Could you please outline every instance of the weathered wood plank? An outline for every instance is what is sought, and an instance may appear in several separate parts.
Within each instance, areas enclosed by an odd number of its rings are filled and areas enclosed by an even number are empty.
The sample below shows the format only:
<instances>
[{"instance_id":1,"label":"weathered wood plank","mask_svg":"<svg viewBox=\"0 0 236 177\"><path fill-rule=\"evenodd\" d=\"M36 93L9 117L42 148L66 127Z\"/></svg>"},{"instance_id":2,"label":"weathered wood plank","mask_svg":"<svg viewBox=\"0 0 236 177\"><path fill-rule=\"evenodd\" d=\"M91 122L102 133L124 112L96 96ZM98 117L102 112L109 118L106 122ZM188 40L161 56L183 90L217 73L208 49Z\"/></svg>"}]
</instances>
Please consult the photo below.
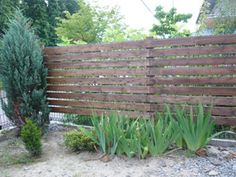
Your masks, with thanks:
<instances>
[{"instance_id":1,"label":"weathered wood plank","mask_svg":"<svg viewBox=\"0 0 236 177\"><path fill-rule=\"evenodd\" d=\"M128 116L126 117L133 118L146 117L150 116L146 113L134 111L123 111L111 110L95 109L85 109L87 108L74 109L59 107L52 107L51 110L51 112L55 112L71 114L88 115L92 115L94 114L99 115L104 114L108 115L114 112L118 112L121 115Z\"/></svg>"},{"instance_id":2,"label":"weathered wood plank","mask_svg":"<svg viewBox=\"0 0 236 177\"><path fill-rule=\"evenodd\" d=\"M49 104L52 105L70 107L72 107L77 108L75 107L84 108L95 108L104 109L121 110L127 110L144 111L149 111L150 109L150 104L140 103L124 103L120 104L118 101L118 103L112 102L101 102L83 101L75 101L57 100L49 100Z\"/></svg>"},{"instance_id":3,"label":"weathered wood plank","mask_svg":"<svg viewBox=\"0 0 236 177\"><path fill-rule=\"evenodd\" d=\"M168 87L162 87L164 88L159 87L155 88L155 92L159 94L165 94L182 95L210 95L227 96L236 96L236 87L234 88L230 88L224 87L226 88L208 87L182 87L170 86Z\"/></svg>"},{"instance_id":4,"label":"weathered wood plank","mask_svg":"<svg viewBox=\"0 0 236 177\"><path fill-rule=\"evenodd\" d=\"M236 57L226 57L222 58L218 57L219 58L183 58L167 59L169 58L161 59L154 59L150 61L150 66L155 66L159 67L164 66L183 66L190 65L188 66L195 65L229 65L236 64Z\"/></svg>"},{"instance_id":5,"label":"weathered wood plank","mask_svg":"<svg viewBox=\"0 0 236 177\"><path fill-rule=\"evenodd\" d=\"M115 93L119 92L126 93L147 93L149 92L148 87L142 86L65 86L51 85L46 89L49 91L63 91L80 92L99 92L97 93L106 92L111 92Z\"/></svg>"},{"instance_id":6,"label":"weathered wood plank","mask_svg":"<svg viewBox=\"0 0 236 177\"><path fill-rule=\"evenodd\" d=\"M185 68L151 68L150 71L150 75L154 75L158 76L159 75L231 75L236 74L236 67L203 67L205 68L199 67L187 67Z\"/></svg>"},{"instance_id":7,"label":"weathered wood plank","mask_svg":"<svg viewBox=\"0 0 236 177\"><path fill-rule=\"evenodd\" d=\"M107 67L105 68L118 67L145 67L146 65L146 60L123 60L119 61L81 61L75 62L57 63L48 63L44 64L50 69L57 69L74 68L102 68Z\"/></svg>"},{"instance_id":8,"label":"weathered wood plank","mask_svg":"<svg viewBox=\"0 0 236 177\"><path fill-rule=\"evenodd\" d=\"M205 84L210 85L212 84L217 85L235 85L236 83L236 77L203 77L183 77L155 77L151 79L151 82L153 82L157 84L166 84L177 85L181 84L190 85L201 85Z\"/></svg>"},{"instance_id":9,"label":"weathered wood plank","mask_svg":"<svg viewBox=\"0 0 236 177\"><path fill-rule=\"evenodd\" d=\"M226 107L220 106L222 107L217 106L213 107L209 106L210 105L206 106L204 104L204 110L207 111L211 111L211 114L214 116L229 116L236 115L236 107ZM162 104L151 104L151 111L156 112L163 112L165 109L166 105ZM180 104L177 103L173 104L168 104L172 112L174 112L176 111L176 107L180 107L183 106L183 104ZM195 105L185 105L184 103L184 108L187 110L190 110L190 107L195 108L196 108L197 104Z\"/></svg>"},{"instance_id":10,"label":"weathered wood plank","mask_svg":"<svg viewBox=\"0 0 236 177\"><path fill-rule=\"evenodd\" d=\"M150 55L154 57L169 56L178 56L195 55L202 55L217 54L234 53L236 53L236 46L207 46L202 47L184 48L180 48L162 49L156 49L150 50Z\"/></svg>"},{"instance_id":11,"label":"weathered wood plank","mask_svg":"<svg viewBox=\"0 0 236 177\"><path fill-rule=\"evenodd\" d=\"M110 84L118 85L122 84L133 85L145 85L146 83L146 78L142 77L138 78L125 78L116 77L112 78L47 78L48 84L80 84L84 85L91 84L95 85L98 84L107 84L112 85Z\"/></svg>"},{"instance_id":12,"label":"weathered wood plank","mask_svg":"<svg viewBox=\"0 0 236 177\"><path fill-rule=\"evenodd\" d=\"M91 52L104 51L115 50L119 50L124 49L122 50L135 49L140 49L145 48L146 44L146 42L142 40L140 41L135 41L123 42L104 44L91 44L74 46L62 47L49 47L44 49L44 54L48 55L51 54L61 54L71 52L69 53L86 52Z\"/></svg>"},{"instance_id":13,"label":"weathered wood plank","mask_svg":"<svg viewBox=\"0 0 236 177\"><path fill-rule=\"evenodd\" d=\"M114 101L127 102L147 102L147 96L145 95L140 95L122 94L87 94L69 93L47 93L47 97L52 99L73 99L86 100L103 101L109 101L116 102Z\"/></svg>"},{"instance_id":14,"label":"weathered wood plank","mask_svg":"<svg viewBox=\"0 0 236 177\"><path fill-rule=\"evenodd\" d=\"M92 76L105 76L103 75L110 76L141 76L146 74L146 72L144 68L141 68L137 69L92 69L74 70L67 70L53 71L49 71L48 74L49 77L67 76L74 76L72 77L79 76L87 76L85 77Z\"/></svg>"},{"instance_id":15,"label":"weathered wood plank","mask_svg":"<svg viewBox=\"0 0 236 177\"><path fill-rule=\"evenodd\" d=\"M46 62L57 61L63 61L76 60L76 61L80 60L89 59L106 59L125 58L145 58L147 55L147 51L145 50L130 50L128 51L121 51L105 52L87 53L78 53L76 54L68 53L64 55L45 55L44 59Z\"/></svg>"},{"instance_id":16,"label":"weathered wood plank","mask_svg":"<svg viewBox=\"0 0 236 177\"><path fill-rule=\"evenodd\" d=\"M218 116L214 116L214 120L215 119L217 124L220 125L227 125L231 126L236 125L236 117L228 117Z\"/></svg>"},{"instance_id":17,"label":"weathered wood plank","mask_svg":"<svg viewBox=\"0 0 236 177\"><path fill-rule=\"evenodd\" d=\"M149 97L149 101L155 103L170 103L175 104L173 103L182 104L188 103L191 104L200 104L198 103L207 104L220 105L227 106L225 105L232 106L236 106L236 98L234 97L221 97L203 96L164 96L150 95Z\"/></svg>"}]
</instances>

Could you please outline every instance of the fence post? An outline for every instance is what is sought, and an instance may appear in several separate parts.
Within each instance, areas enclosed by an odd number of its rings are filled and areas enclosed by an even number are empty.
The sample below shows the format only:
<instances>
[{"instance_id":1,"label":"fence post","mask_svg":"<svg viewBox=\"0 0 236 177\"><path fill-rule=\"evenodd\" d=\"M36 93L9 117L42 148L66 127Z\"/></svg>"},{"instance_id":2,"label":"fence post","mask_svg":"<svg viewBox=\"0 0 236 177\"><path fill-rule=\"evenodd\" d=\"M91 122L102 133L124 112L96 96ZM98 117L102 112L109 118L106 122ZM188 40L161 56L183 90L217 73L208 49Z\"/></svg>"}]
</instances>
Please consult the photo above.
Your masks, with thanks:
<instances>
[{"instance_id":1,"label":"fence post","mask_svg":"<svg viewBox=\"0 0 236 177\"><path fill-rule=\"evenodd\" d=\"M152 45L153 37L149 37L147 38L146 39L146 48L147 52L146 63L146 85L148 89L148 91L146 101L148 105L149 103L149 109L147 113L151 118L153 118L155 113L155 108L154 104L152 104L150 100L150 96L155 94L154 87L154 83L155 85L154 78L156 76L151 73L152 65L154 57L152 55L152 49L154 49L154 47Z\"/></svg>"}]
</instances>

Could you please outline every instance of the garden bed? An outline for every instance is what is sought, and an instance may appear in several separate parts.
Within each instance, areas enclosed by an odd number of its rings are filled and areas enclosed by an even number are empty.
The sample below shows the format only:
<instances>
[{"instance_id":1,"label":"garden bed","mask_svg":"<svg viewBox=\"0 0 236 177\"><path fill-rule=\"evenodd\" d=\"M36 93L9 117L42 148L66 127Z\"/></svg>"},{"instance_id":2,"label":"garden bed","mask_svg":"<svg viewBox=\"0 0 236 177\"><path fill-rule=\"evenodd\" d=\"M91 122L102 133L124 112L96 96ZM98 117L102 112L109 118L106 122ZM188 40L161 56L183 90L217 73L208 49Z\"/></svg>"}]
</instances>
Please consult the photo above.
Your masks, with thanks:
<instances>
[{"instance_id":1,"label":"garden bed","mask_svg":"<svg viewBox=\"0 0 236 177\"><path fill-rule=\"evenodd\" d=\"M13 138L0 142L0 177L16 177L14 176L35 177L79 177L83 176L100 177L110 177L117 176L124 177L141 176L195 176L221 176L227 177L236 176L236 160L233 155L236 151L236 148L227 148L213 147L209 148L208 153L209 155L205 157L201 157L191 156L182 150L176 151L168 155L160 157L151 157L141 160L134 158L130 159L124 156L119 157L115 156L110 159L112 160L105 163L98 159L102 154L89 152L73 153L66 149L63 143L63 134L71 128L66 128L55 124L50 126L50 131L43 139L43 156L37 159L31 159L27 154L21 141L18 139Z\"/></svg>"}]
</instances>

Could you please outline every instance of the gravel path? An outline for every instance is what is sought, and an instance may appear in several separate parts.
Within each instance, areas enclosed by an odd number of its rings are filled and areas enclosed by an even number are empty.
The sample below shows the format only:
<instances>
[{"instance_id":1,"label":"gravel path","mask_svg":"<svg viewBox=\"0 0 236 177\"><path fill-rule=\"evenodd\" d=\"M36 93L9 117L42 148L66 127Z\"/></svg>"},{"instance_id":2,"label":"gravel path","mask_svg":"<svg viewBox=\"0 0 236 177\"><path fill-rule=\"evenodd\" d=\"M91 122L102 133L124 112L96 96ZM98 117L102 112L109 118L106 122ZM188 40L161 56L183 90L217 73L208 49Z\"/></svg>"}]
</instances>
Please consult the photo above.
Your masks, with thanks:
<instances>
[{"instance_id":1,"label":"gravel path","mask_svg":"<svg viewBox=\"0 0 236 177\"><path fill-rule=\"evenodd\" d=\"M236 158L228 159L225 158L229 156L230 152L236 152L236 147L232 149L227 149L212 147L209 151L209 157L187 157L185 151L180 151L170 156L148 158L144 160L140 160L135 158L129 159L126 157L115 157L110 161L106 163L99 160L90 160L100 156L99 154L86 152L78 154L69 152L63 145L63 132L55 132L49 133L48 137L44 140L43 146L44 152L43 156L34 163L26 165L16 165L5 168L0 166L0 176L3 177L74 177L191 177L195 176L200 177L214 176L221 177L236 177ZM0 153L1 151L1 142L0 144Z\"/></svg>"}]
</instances>

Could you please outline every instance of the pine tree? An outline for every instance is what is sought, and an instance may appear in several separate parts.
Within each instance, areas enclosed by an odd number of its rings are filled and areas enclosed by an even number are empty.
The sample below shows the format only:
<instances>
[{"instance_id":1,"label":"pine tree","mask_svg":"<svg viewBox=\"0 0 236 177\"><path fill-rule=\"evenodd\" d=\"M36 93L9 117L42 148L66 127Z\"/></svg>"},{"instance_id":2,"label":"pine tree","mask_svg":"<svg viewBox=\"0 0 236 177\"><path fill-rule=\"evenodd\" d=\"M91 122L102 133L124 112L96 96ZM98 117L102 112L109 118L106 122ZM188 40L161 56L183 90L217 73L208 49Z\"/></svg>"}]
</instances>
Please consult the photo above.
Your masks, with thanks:
<instances>
[{"instance_id":1,"label":"pine tree","mask_svg":"<svg viewBox=\"0 0 236 177\"><path fill-rule=\"evenodd\" d=\"M7 102L2 101L3 109L10 120L18 127L20 127L25 124L26 118L32 119L36 123L41 127L46 124L49 120L49 109L48 104L46 100L46 90L47 82L46 84L47 69L44 67L43 62L42 52L38 40L30 28L30 24L28 20L24 17L20 11L17 11L15 14L14 19L10 21L8 28L10 29L4 35L2 40L0 67L0 76L3 83L3 87L6 92Z\"/></svg>"},{"instance_id":2,"label":"pine tree","mask_svg":"<svg viewBox=\"0 0 236 177\"><path fill-rule=\"evenodd\" d=\"M61 11L68 11L71 15L78 12L79 8L78 0L58 0L61 2L59 2L61 9Z\"/></svg>"},{"instance_id":3,"label":"pine tree","mask_svg":"<svg viewBox=\"0 0 236 177\"><path fill-rule=\"evenodd\" d=\"M23 12L24 16L25 16L31 19L32 23L32 24L35 29L36 34L40 37L42 43L46 45L48 45L49 41L49 36L50 26L48 21L47 6L47 2L46 4L45 0L22 0L21 5Z\"/></svg>"},{"instance_id":4,"label":"pine tree","mask_svg":"<svg viewBox=\"0 0 236 177\"><path fill-rule=\"evenodd\" d=\"M56 45L58 41L57 36L55 30L58 20L56 19L59 17L61 17L63 12L62 11L59 4L59 0L48 0L48 14L50 27L49 34L49 41L48 45L53 46L55 46Z\"/></svg>"},{"instance_id":5,"label":"pine tree","mask_svg":"<svg viewBox=\"0 0 236 177\"><path fill-rule=\"evenodd\" d=\"M0 35L1 37L4 33L4 31L7 27L7 24L10 16L14 13L14 8L16 8L19 4L19 0L0 0Z\"/></svg>"}]
</instances>

